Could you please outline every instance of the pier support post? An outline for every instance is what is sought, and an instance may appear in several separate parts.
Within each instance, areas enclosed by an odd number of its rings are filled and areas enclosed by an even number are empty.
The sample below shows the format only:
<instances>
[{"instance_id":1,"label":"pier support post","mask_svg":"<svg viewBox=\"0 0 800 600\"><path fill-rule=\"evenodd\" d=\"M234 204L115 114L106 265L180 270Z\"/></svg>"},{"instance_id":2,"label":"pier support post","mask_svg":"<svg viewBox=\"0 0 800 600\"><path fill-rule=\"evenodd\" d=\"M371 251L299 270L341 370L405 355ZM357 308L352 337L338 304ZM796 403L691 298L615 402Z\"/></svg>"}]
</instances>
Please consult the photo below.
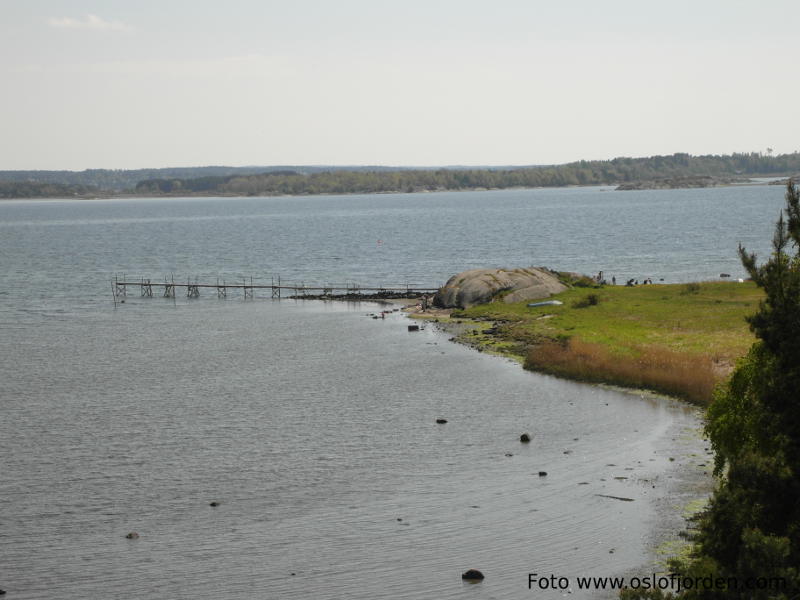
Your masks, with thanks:
<instances>
[{"instance_id":1,"label":"pier support post","mask_svg":"<svg viewBox=\"0 0 800 600\"><path fill-rule=\"evenodd\" d=\"M141 297L148 297L152 298L153 294L151 282L149 279L142 279L141 286Z\"/></svg>"},{"instance_id":2,"label":"pier support post","mask_svg":"<svg viewBox=\"0 0 800 600\"><path fill-rule=\"evenodd\" d=\"M127 297L127 288L124 282L124 273L123 275L123 283L119 282L118 276L115 276L113 290L116 297Z\"/></svg>"},{"instance_id":3,"label":"pier support post","mask_svg":"<svg viewBox=\"0 0 800 600\"><path fill-rule=\"evenodd\" d=\"M187 298L199 298L199 287L197 281L197 279L193 285L190 280L187 280Z\"/></svg>"},{"instance_id":4,"label":"pier support post","mask_svg":"<svg viewBox=\"0 0 800 600\"><path fill-rule=\"evenodd\" d=\"M174 276L171 283L165 276L164 290L163 297L166 298L175 298L175 293Z\"/></svg>"}]
</instances>

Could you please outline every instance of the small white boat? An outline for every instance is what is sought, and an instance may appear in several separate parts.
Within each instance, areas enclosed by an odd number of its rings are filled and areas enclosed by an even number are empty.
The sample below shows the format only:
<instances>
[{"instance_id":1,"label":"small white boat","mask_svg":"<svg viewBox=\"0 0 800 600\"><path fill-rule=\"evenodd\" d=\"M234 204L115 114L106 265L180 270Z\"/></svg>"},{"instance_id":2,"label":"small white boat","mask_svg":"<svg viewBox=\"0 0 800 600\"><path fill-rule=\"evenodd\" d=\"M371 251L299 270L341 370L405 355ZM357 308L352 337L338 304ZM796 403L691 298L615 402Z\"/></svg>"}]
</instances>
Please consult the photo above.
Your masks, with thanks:
<instances>
[{"instance_id":1,"label":"small white boat","mask_svg":"<svg viewBox=\"0 0 800 600\"><path fill-rule=\"evenodd\" d=\"M531 303L527 304L528 307L532 307L549 306L563 305L563 302L556 300L550 300L548 301L544 301L535 303Z\"/></svg>"}]
</instances>

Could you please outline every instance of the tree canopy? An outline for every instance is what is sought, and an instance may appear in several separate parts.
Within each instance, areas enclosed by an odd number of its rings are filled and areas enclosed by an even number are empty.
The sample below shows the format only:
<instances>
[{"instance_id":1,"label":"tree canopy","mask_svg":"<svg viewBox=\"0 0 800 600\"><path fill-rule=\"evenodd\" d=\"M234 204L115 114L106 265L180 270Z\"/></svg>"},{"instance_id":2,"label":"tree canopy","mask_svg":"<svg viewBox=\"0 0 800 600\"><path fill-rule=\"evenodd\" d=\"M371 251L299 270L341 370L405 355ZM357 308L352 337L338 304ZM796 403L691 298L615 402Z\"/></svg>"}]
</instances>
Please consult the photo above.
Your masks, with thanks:
<instances>
[{"instance_id":1,"label":"tree canopy","mask_svg":"<svg viewBox=\"0 0 800 600\"><path fill-rule=\"evenodd\" d=\"M438 191L446 190L557 187L576 185L620 184L647 180L693 176L724 177L751 175L788 174L800 171L800 154L790 154L774 157L755 153L724 156L694 156L681 154L643 158L617 158L606 161L581 161L562 165L518 168L478 169L444 168L436 169L335 169L310 173L284 170L263 173L194 178L161 178L140 181L136 186L136 193L157 194L192 194L249 195L253 196Z\"/></svg>"},{"instance_id":2,"label":"tree canopy","mask_svg":"<svg viewBox=\"0 0 800 600\"><path fill-rule=\"evenodd\" d=\"M621 157L610 160L578 161L566 164L516 167L430 168L414 168L375 166L266 166L232 167L217 166L123 170L105 169L89 169L82 171L0 171L0 191L8 190L4 197L27 197L89 193L115 194L128 193L151 195L271 195L405 192L488 188L492 189L607 184L622 185L645 181L697 177L724 178L766 175L791 175L800 172L800 153L777 155L752 152L727 155L694 156L686 153L638 158Z\"/></svg>"},{"instance_id":3,"label":"tree canopy","mask_svg":"<svg viewBox=\"0 0 800 600\"><path fill-rule=\"evenodd\" d=\"M729 381L719 388L709 409L706 430L716 454L715 472L723 477L701 519L695 556L686 568L688 573L697 576L713 575L737 581L741 587L748 581L764 583L764 589L732 589L685 592L684 598L796 598L800 590L800 193L791 181L786 191L786 207L776 224L770 258L760 266L755 255L740 247L741 260L752 279L765 291L765 297L756 313L747 320L758 339L749 353L738 365Z\"/></svg>"}]
</instances>

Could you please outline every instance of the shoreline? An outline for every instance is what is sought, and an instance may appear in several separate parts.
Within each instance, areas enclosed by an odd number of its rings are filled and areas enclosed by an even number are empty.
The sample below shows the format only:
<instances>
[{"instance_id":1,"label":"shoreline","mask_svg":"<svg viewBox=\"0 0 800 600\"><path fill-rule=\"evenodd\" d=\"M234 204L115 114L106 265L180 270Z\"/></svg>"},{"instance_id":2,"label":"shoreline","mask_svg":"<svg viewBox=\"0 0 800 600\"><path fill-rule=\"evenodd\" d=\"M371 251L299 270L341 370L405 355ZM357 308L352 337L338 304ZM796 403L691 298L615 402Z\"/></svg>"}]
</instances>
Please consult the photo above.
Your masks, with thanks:
<instances>
[{"instance_id":1,"label":"shoreline","mask_svg":"<svg viewBox=\"0 0 800 600\"><path fill-rule=\"evenodd\" d=\"M598 184L573 184L561 186L540 186L536 187L522 186L513 186L498 188L469 187L465 188L431 189L423 189L411 191L402 190L337 192L293 194L256 194L252 195L227 193L199 193L189 194L185 193L163 194L110 193L73 196L37 196L18 198L0 198L0 202L5 201L51 200L55 201L78 200L150 199L224 198L245 199L270 198L304 198L332 196L357 196L366 195L373 196L388 195L437 194L453 192L478 192L514 190L572 189L580 188L606 187L611 188L619 184L611 183L600 183ZM750 184L739 185L767 185L756 182Z\"/></svg>"},{"instance_id":2,"label":"shoreline","mask_svg":"<svg viewBox=\"0 0 800 600\"><path fill-rule=\"evenodd\" d=\"M116 193L69 196L36 196L16 198L0 198L0 202L7 201L15 202L28 201L47 201L139 199L170 199L215 198L249 199L266 198L304 198L334 196L358 196L367 195L372 196L391 195L429 194L472 192L491 192L504 191L609 188L601 191L660 191L698 189L699 186L671 187L646 187L626 189L618 189L623 183L615 182L613 183L573 184L559 186L529 186L449 188L445 189L422 189L410 191L403 190L361 191L292 194L278 193L272 194L268 193L251 195L228 193L196 193L154 194ZM752 187L777 185L776 183L757 181L734 183L719 183L699 188Z\"/></svg>"},{"instance_id":3,"label":"shoreline","mask_svg":"<svg viewBox=\"0 0 800 600\"><path fill-rule=\"evenodd\" d=\"M337 301L344 302L378 302L391 303L416 299L420 299L429 294L421 292L417 293L399 292L377 292L379 293L363 294L358 293L348 294L317 294L297 295L287 296L286 299L303 300Z\"/></svg>"},{"instance_id":4,"label":"shoreline","mask_svg":"<svg viewBox=\"0 0 800 600\"><path fill-rule=\"evenodd\" d=\"M650 554L648 562L624 571L626 577L641 576L643 569L654 569L658 572L667 572L669 559L685 556L692 546L690 538L693 527L691 519L705 507L717 482L712 473L713 453L703 437L703 410L696 405L682 399L652 391L598 382L589 382L526 368L524 357L508 350L517 345L514 340L497 333L498 322L482 321L465 317L451 318L452 309L430 308L423 311L420 304L406 304L400 309L409 319L428 322L448 336L449 340L480 352L511 360L523 368L539 375L594 386L632 396L639 396L644 401L660 402L678 407L694 416L695 425L686 427L676 420L657 441L657 452L668 455L671 464L664 474L664 490L652 503L656 521L646 534L646 544ZM492 331L488 340L485 331Z\"/></svg>"}]
</instances>

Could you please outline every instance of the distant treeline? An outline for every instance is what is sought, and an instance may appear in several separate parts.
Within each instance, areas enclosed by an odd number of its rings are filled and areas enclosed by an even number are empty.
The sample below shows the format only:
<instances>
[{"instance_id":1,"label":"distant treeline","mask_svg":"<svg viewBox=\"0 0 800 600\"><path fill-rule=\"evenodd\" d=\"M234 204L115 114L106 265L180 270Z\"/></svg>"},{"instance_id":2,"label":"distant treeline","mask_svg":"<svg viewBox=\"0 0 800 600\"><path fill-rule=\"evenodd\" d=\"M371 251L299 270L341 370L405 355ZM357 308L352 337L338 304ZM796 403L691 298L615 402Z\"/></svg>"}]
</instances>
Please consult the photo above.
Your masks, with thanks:
<instances>
[{"instance_id":1,"label":"distant treeline","mask_svg":"<svg viewBox=\"0 0 800 600\"><path fill-rule=\"evenodd\" d=\"M128 170L92 169L81 171L32 170L0 171L0 182L20 182L88 186L101 190L123 192L132 190L142 181L154 179L191 179L211 177L221 178L238 175L262 174L272 172L289 171L304 174L341 170L356 171L383 171L401 169L400 167L360 166L255 166L241 167L207 166L205 167L161 168Z\"/></svg>"},{"instance_id":2,"label":"distant treeline","mask_svg":"<svg viewBox=\"0 0 800 600\"><path fill-rule=\"evenodd\" d=\"M581 161L558 166L496 169L457 169L374 171L339 171L304 174L288 170L242 176L208 177L190 179L176 178L161 178L141 181L134 192L142 194L284 195L435 191L484 188L491 189L603 184L615 184L663 178L693 176L743 176L788 174L800 171L800 153L775 156L751 153L726 156L693 156L682 154L644 158L618 158L607 161Z\"/></svg>"},{"instance_id":3,"label":"distant treeline","mask_svg":"<svg viewBox=\"0 0 800 600\"><path fill-rule=\"evenodd\" d=\"M219 167L175 168L128 170L44 171L0 171L0 198L45 197L129 193L144 195L284 195L401 192L473 189L493 189L579 185L618 184L677 177L702 176L718 177L772 175L792 175L800 172L800 153L777 155L754 153L695 156L680 154L642 158L617 158L605 161L581 161L557 166L473 168L452 167L444 168L356 167Z\"/></svg>"},{"instance_id":4,"label":"distant treeline","mask_svg":"<svg viewBox=\"0 0 800 600\"><path fill-rule=\"evenodd\" d=\"M95 194L98 190L93 186L50 183L14 182L10 182L0 181L0 198L5 199L40 198L65 198L79 196L85 196Z\"/></svg>"}]
</instances>

